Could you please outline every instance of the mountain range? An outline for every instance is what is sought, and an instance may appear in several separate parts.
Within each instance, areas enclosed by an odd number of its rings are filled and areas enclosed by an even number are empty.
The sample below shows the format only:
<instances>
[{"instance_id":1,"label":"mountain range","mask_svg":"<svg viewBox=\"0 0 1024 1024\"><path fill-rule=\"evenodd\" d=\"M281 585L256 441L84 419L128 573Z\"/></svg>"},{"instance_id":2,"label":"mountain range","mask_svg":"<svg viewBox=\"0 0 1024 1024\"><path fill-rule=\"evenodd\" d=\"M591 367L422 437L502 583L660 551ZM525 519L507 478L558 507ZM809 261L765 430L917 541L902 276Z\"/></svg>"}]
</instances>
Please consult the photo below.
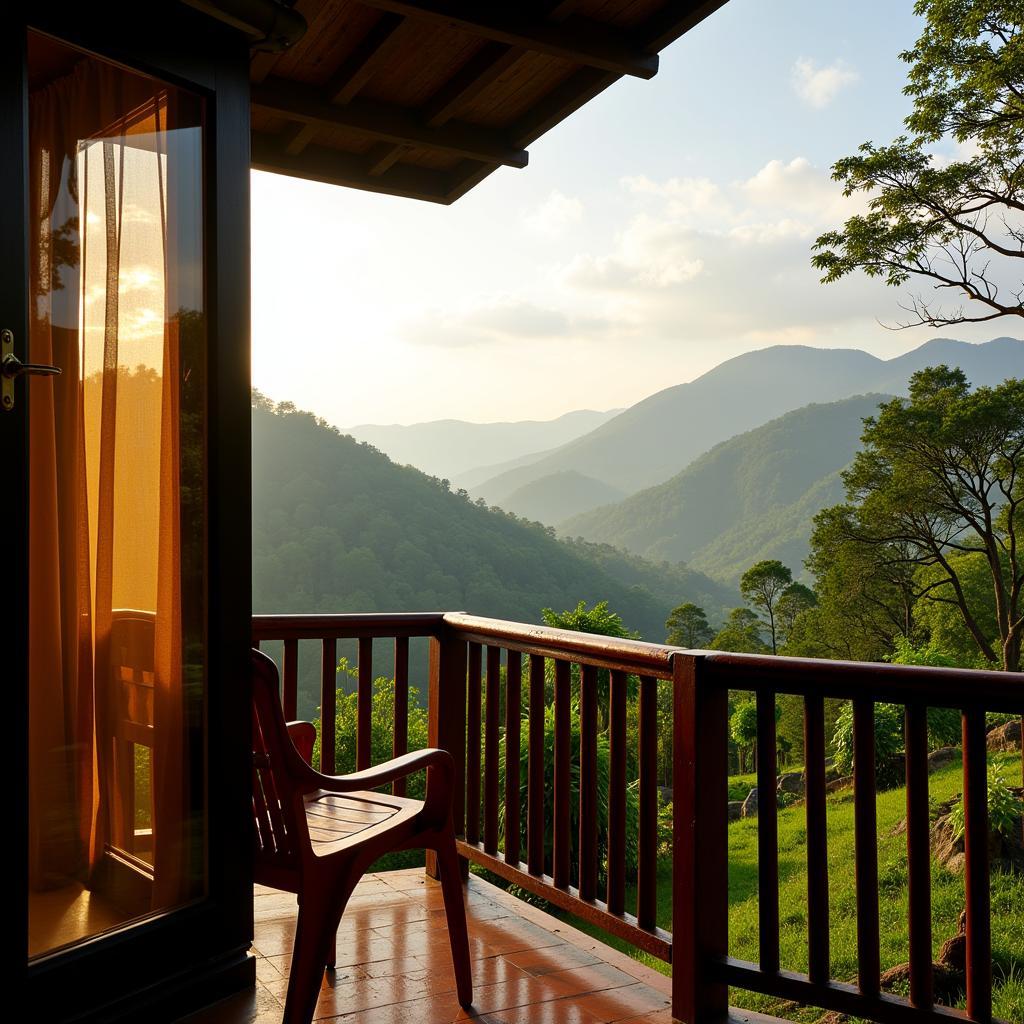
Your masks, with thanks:
<instances>
[{"instance_id":1,"label":"mountain range","mask_svg":"<svg viewBox=\"0 0 1024 1024\"><path fill-rule=\"evenodd\" d=\"M800 576L808 549L813 517L820 509L843 499L841 473L858 450L863 418L873 414L888 395L866 395L825 404L811 404L715 446L668 481L636 493L622 502L578 515L560 526L560 532L624 548L653 560L683 561L721 580L734 582L749 566L764 558L778 558Z\"/></svg>"},{"instance_id":2,"label":"mountain range","mask_svg":"<svg viewBox=\"0 0 1024 1024\"><path fill-rule=\"evenodd\" d=\"M455 480L465 487L460 477L484 464L534 457L536 453L563 445L595 429L622 410L615 409L608 411L576 410L552 420L480 423L449 419L406 425L386 425L364 424L342 428L342 432L376 447L399 465L412 465L433 476Z\"/></svg>"},{"instance_id":3,"label":"mountain range","mask_svg":"<svg viewBox=\"0 0 1024 1024\"><path fill-rule=\"evenodd\" d=\"M588 479L589 490L596 495L600 484L628 494L665 482L714 445L812 402L828 403L863 393L904 394L911 374L924 367L944 363L961 367L974 385L995 384L1010 376L1024 376L1024 341L1002 337L980 345L938 337L903 355L885 360L859 350L777 346L742 354L723 363L693 381L661 390L578 438L531 459L490 466L490 477L470 488L473 495L511 511L529 515L529 509L553 504L567 471ZM482 467L473 473L476 480L488 473Z\"/></svg>"}]
</instances>

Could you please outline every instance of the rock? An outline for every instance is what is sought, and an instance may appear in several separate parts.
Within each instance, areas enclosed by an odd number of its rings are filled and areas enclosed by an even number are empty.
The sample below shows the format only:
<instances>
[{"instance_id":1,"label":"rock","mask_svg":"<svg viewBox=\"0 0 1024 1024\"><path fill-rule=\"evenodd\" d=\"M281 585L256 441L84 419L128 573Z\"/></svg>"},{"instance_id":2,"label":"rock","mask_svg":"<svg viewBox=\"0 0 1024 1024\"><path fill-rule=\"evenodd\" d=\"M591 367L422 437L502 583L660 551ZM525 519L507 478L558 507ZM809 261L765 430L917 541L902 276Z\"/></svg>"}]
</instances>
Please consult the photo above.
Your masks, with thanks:
<instances>
[{"instance_id":1,"label":"rock","mask_svg":"<svg viewBox=\"0 0 1024 1024\"><path fill-rule=\"evenodd\" d=\"M732 821L740 819L743 815L744 801L728 801L728 820Z\"/></svg>"},{"instance_id":2,"label":"rock","mask_svg":"<svg viewBox=\"0 0 1024 1024\"><path fill-rule=\"evenodd\" d=\"M673 788L666 786L659 786L658 789L661 802L665 804L671 804L673 801Z\"/></svg>"},{"instance_id":3,"label":"rock","mask_svg":"<svg viewBox=\"0 0 1024 1024\"><path fill-rule=\"evenodd\" d=\"M850 776L841 776L831 781L826 784L826 792L832 792L843 789L852 788L854 780L852 775Z\"/></svg>"},{"instance_id":4,"label":"rock","mask_svg":"<svg viewBox=\"0 0 1024 1024\"><path fill-rule=\"evenodd\" d=\"M758 791L756 787L751 789L747 797L743 802L741 808L741 817L748 818L757 816L758 810Z\"/></svg>"},{"instance_id":5,"label":"rock","mask_svg":"<svg viewBox=\"0 0 1024 1024\"><path fill-rule=\"evenodd\" d=\"M804 778L802 772L788 772L778 776L777 787L777 793L782 794L787 793L802 797L804 794Z\"/></svg>"},{"instance_id":6,"label":"rock","mask_svg":"<svg viewBox=\"0 0 1024 1024\"><path fill-rule=\"evenodd\" d=\"M1017 719L995 727L987 733L987 746L989 751L996 752L1004 752L1019 751L1021 747L1021 721Z\"/></svg>"},{"instance_id":7,"label":"rock","mask_svg":"<svg viewBox=\"0 0 1024 1024\"><path fill-rule=\"evenodd\" d=\"M937 961L932 964L933 989L936 1002L954 1006L964 995L966 984L965 974L966 960L966 911L960 914L958 925L958 934L943 943ZM885 971L880 977L880 987L885 991L897 990L904 991L909 988L910 976L910 963L904 963Z\"/></svg>"},{"instance_id":8,"label":"rock","mask_svg":"<svg viewBox=\"0 0 1024 1024\"><path fill-rule=\"evenodd\" d=\"M928 772L930 774L960 759L961 753L959 747L948 746L936 749L928 754Z\"/></svg>"},{"instance_id":9,"label":"rock","mask_svg":"<svg viewBox=\"0 0 1024 1024\"><path fill-rule=\"evenodd\" d=\"M936 859L951 872L958 873L963 872L965 859L963 837L956 838L952 812L959 800L959 796L939 805L937 809L937 815L930 829L930 843L932 852ZM988 849L991 868L1016 873L1024 872L1024 840L1021 835L1020 819L1005 835L994 831L990 831ZM1020 789L1012 789L1013 794L1020 794Z\"/></svg>"}]
</instances>

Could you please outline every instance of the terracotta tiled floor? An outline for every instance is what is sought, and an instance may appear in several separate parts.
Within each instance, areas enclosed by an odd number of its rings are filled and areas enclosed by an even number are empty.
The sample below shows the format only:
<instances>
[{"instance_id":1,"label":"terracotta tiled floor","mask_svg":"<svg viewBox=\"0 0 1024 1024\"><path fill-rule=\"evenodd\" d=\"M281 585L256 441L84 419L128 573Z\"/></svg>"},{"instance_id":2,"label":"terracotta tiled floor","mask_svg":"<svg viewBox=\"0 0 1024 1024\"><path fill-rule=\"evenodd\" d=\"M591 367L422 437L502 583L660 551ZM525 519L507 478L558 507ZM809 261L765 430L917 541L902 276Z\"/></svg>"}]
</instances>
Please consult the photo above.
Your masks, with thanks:
<instances>
[{"instance_id":1,"label":"terracotta tiled floor","mask_svg":"<svg viewBox=\"0 0 1024 1024\"><path fill-rule=\"evenodd\" d=\"M336 972L324 980L317 1008L316 1019L363 1024L438 1024L467 1019L496 1024L609 1024L669 1024L669 979L478 879L471 878L466 892L475 993L473 1011L464 1011L457 1002L440 887L419 869L368 875L359 886L345 914L338 936ZM257 989L188 1018L188 1024L279 1024L286 988L295 915L294 897L271 889L256 889L254 951L257 958Z\"/></svg>"}]
</instances>

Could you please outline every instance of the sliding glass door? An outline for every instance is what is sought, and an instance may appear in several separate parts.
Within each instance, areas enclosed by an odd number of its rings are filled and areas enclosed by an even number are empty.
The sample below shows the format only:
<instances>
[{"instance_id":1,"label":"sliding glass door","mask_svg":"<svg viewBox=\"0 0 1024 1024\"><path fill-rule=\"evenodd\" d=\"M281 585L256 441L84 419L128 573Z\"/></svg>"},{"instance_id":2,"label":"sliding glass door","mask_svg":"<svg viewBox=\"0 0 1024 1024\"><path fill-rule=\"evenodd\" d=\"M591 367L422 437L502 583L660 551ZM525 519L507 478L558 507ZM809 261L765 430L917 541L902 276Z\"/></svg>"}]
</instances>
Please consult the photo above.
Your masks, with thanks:
<instances>
[{"instance_id":1,"label":"sliding glass door","mask_svg":"<svg viewBox=\"0 0 1024 1024\"><path fill-rule=\"evenodd\" d=\"M203 897L206 881L204 742L206 545L206 327L204 281L204 103L195 95L31 31L28 36L29 304L27 362L61 371L14 380L11 415L27 416L29 453L29 956L42 955L138 917Z\"/></svg>"}]
</instances>

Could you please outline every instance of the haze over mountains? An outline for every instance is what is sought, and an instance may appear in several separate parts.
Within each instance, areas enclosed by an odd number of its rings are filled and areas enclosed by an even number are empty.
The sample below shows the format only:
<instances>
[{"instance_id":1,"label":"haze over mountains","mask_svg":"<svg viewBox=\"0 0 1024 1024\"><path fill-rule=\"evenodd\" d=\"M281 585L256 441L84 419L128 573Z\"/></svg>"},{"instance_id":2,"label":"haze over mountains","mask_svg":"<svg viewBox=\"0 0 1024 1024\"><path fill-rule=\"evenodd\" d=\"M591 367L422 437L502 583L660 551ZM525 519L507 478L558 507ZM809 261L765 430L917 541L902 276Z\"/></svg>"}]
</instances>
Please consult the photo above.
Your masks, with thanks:
<instances>
[{"instance_id":1,"label":"haze over mountains","mask_svg":"<svg viewBox=\"0 0 1024 1024\"><path fill-rule=\"evenodd\" d=\"M366 424L342 428L342 432L373 445L400 465L412 465L431 475L456 480L462 475L482 465L525 457L562 445L589 432L619 413L620 409L606 411L578 410L549 421L532 421L476 423L451 419L407 425L382 425Z\"/></svg>"},{"instance_id":2,"label":"haze over mountains","mask_svg":"<svg viewBox=\"0 0 1024 1024\"><path fill-rule=\"evenodd\" d=\"M555 474L570 471L628 494L666 481L718 443L811 402L826 403L864 393L904 394L910 376L921 368L942 363L960 366L975 385L997 383L1010 376L1024 376L1024 342L1009 338L999 338L981 345L936 338L897 358L883 360L860 350L822 349L803 346L777 346L736 356L691 382L667 388L634 405L592 431L527 463L513 467L494 465L491 477L471 489L471 493L503 508L527 514L521 488L534 485L528 493L531 503L541 502L543 491L559 487Z\"/></svg>"},{"instance_id":3,"label":"haze over mountains","mask_svg":"<svg viewBox=\"0 0 1024 1024\"><path fill-rule=\"evenodd\" d=\"M561 532L625 548L653 560L683 561L717 578L734 583L749 566L764 558L777 558L801 575L814 513L844 498L840 471L848 465L858 448L863 418L873 414L888 395L866 395L826 404L811 404L715 446L665 483L640 491L624 501L579 515L560 526Z\"/></svg>"}]
</instances>

